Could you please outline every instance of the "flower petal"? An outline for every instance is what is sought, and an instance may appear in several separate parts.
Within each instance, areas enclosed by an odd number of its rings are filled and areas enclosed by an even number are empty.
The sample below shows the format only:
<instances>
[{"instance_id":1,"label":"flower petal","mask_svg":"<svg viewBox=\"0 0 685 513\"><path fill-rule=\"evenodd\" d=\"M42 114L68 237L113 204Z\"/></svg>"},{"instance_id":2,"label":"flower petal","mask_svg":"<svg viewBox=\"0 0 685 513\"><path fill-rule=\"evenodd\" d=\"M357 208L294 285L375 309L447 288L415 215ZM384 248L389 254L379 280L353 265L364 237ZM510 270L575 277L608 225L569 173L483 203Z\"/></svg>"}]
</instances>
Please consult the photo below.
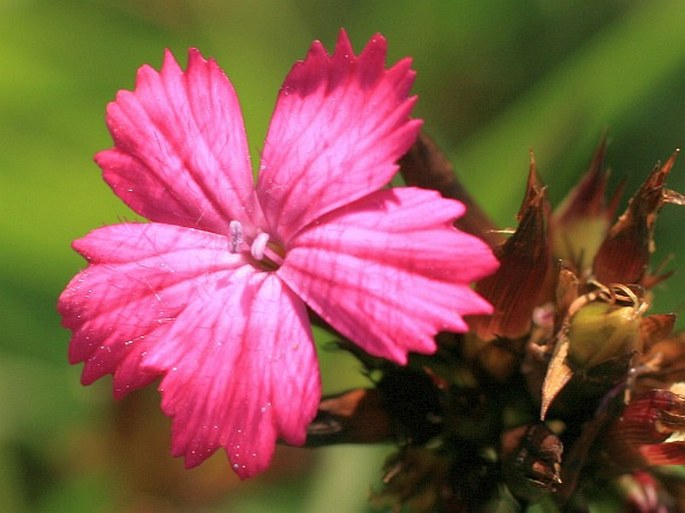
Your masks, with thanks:
<instances>
[{"instance_id":1,"label":"flower petal","mask_svg":"<svg viewBox=\"0 0 685 513\"><path fill-rule=\"evenodd\" d=\"M278 436L295 446L304 443L308 424L314 416L320 397L320 382L313 341L304 304L273 274L238 271L232 276L230 281L212 293L195 299L176 321L174 326L146 360L145 365L153 371L166 373L159 387L163 396L162 409L173 418L173 455L184 455L187 467L198 465L220 447L224 447L237 473L244 479L265 469L270 462Z\"/></svg>"},{"instance_id":2,"label":"flower petal","mask_svg":"<svg viewBox=\"0 0 685 513\"><path fill-rule=\"evenodd\" d=\"M346 33L341 31L334 54L330 57L319 41L313 44L305 60L294 65L281 89L266 140L261 163L257 192L272 234L278 234L284 242L301 228L317 217L386 185L397 170L396 162L415 141L421 121L408 119L416 97L407 97L415 75L407 58L389 69L385 70L386 40L380 35L374 36L360 55L355 57Z\"/></svg>"},{"instance_id":3,"label":"flower petal","mask_svg":"<svg viewBox=\"0 0 685 513\"><path fill-rule=\"evenodd\" d=\"M96 161L104 171L104 178L120 198L136 212L150 220L225 233L230 220L246 221L246 214L242 207L254 210L254 188L244 127L238 101L231 83L213 60L206 61L196 49L190 49L187 71L183 72L171 53L167 50L161 72L146 65L138 70L135 91L121 91L107 109L107 122L116 147L96 154Z\"/></svg>"},{"instance_id":4,"label":"flower petal","mask_svg":"<svg viewBox=\"0 0 685 513\"><path fill-rule=\"evenodd\" d=\"M149 383L160 374L141 367L145 358L168 332L172 325L194 296L202 295L222 279L227 279L242 262L239 256L228 253L226 237L171 225L130 223L110 226L96 230L74 243L75 249L88 259L90 265L73 279L59 298L58 309L63 318L63 325L73 331L69 352L70 363L85 362L81 381L86 385L109 373L114 374L114 393L118 398Z\"/></svg>"},{"instance_id":5,"label":"flower petal","mask_svg":"<svg viewBox=\"0 0 685 513\"><path fill-rule=\"evenodd\" d=\"M681 465L685 464L685 442L681 441L676 441L665 443L639 446L639 450L648 465L652 466L661 465Z\"/></svg>"},{"instance_id":6,"label":"flower petal","mask_svg":"<svg viewBox=\"0 0 685 513\"><path fill-rule=\"evenodd\" d=\"M468 329L461 316L492 311L490 305L469 288L469 283L495 271L497 263L489 248L481 240L452 228L452 222L465 210L459 202L442 198L434 191L411 188L396 188L379 191L323 217L292 240L283 265L277 272L299 296L331 325L371 354L388 358L403 364L408 351L428 353L435 350L434 335L441 330L463 332Z\"/></svg>"}]
</instances>

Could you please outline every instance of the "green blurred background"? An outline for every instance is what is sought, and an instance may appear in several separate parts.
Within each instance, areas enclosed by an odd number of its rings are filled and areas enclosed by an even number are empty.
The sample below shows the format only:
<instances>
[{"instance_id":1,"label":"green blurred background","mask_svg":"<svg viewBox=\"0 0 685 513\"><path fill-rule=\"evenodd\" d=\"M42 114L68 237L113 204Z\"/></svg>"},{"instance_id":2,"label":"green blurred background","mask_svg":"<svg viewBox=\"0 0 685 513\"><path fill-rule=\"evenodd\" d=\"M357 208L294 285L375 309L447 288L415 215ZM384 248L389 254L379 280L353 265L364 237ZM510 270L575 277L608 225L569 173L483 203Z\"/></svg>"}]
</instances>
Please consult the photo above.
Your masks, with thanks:
<instances>
[{"instance_id":1,"label":"green blurred background","mask_svg":"<svg viewBox=\"0 0 685 513\"><path fill-rule=\"evenodd\" d=\"M280 449L271 472L244 484L232 475L222 455L189 472L168 455L169 429L153 389L114 404L107 379L86 389L79 385L80 369L66 364L67 332L60 327L54 304L61 289L83 264L68 244L93 228L133 216L101 180L91 155L111 144L103 119L105 106L119 88L132 88L135 71L143 62L159 67L164 47L170 47L183 62L189 45L218 60L238 89L254 155L258 155L278 87L293 62L303 57L314 38L332 48L339 28L345 26L358 50L374 32L382 32L389 40L391 62L411 54L418 77L414 90L421 97L415 114L425 119L425 129L444 146L472 193L501 226L513 226L528 166L528 149L533 148L552 200L556 202L585 166L604 129L610 130L609 162L615 181L625 176L631 193L658 159L664 159L685 142L685 1L564 0L374 1L64 0L58 1L0 0L0 495L0 512L141 512L182 511L355 513L364 510L369 485L378 479L385 448L342 447L317 451ZM685 268L685 246L681 234L685 212L671 206L662 213L657 233L657 259L679 252L669 266L677 270ZM322 355L326 390L333 391L363 382L356 365L324 349ZM683 312L684 272L659 287L655 310ZM679 162L671 179L671 187L685 191L685 163Z\"/></svg>"}]
</instances>

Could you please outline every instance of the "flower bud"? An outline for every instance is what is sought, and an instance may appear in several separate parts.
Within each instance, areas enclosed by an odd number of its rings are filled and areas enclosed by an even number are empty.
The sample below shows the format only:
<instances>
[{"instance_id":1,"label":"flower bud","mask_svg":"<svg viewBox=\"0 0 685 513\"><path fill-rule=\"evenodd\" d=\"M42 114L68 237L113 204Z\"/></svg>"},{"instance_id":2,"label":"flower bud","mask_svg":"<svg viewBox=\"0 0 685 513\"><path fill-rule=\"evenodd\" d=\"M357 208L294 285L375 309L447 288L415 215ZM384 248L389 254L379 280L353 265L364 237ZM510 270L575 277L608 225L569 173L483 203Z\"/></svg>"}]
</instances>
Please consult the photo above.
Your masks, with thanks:
<instances>
[{"instance_id":1,"label":"flower bud","mask_svg":"<svg viewBox=\"0 0 685 513\"><path fill-rule=\"evenodd\" d=\"M647 179L631 199L626 210L612 227L599 249L594 261L594 274L601 283L615 283L640 284L644 280L650 256L654 249L653 233L657 215L664 203L685 204L685 197L671 190L665 189L665 181L675 161L677 152L661 166L656 166Z\"/></svg>"},{"instance_id":2,"label":"flower bud","mask_svg":"<svg viewBox=\"0 0 685 513\"><path fill-rule=\"evenodd\" d=\"M502 435L501 446L501 453L504 479L510 490L516 497L526 500L535 500L547 493L554 492L561 481L561 456L563 452L563 445L559 438L543 424L532 424L511 429Z\"/></svg>"},{"instance_id":3,"label":"flower bud","mask_svg":"<svg viewBox=\"0 0 685 513\"><path fill-rule=\"evenodd\" d=\"M672 390L652 390L635 398L625 408L621 416L608 429L605 440L609 459L612 463L622 468L637 468L654 465L685 464L685 444L678 440L668 441L672 438L680 438L685 432L685 397L671 391Z\"/></svg>"},{"instance_id":4,"label":"flower bud","mask_svg":"<svg viewBox=\"0 0 685 513\"><path fill-rule=\"evenodd\" d=\"M609 174L603 166L607 138L603 138L595 152L585 176L570 192L554 212L551 220L552 228L554 256L564 261L564 266L575 269L580 275L590 265L606 235L616 210L622 187L617 190L608 202L605 195Z\"/></svg>"},{"instance_id":5,"label":"flower bud","mask_svg":"<svg viewBox=\"0 0 685 513\"><path fill-rule=\"evenodd\" d=\"M669 501L661 484L654 476L647 472L643 471L637 471L631 474L623 474L617 481L618 492L624 498L624 510L628 513L668 513L672 511L667 505Z\"/></svg>"},{"instance_id":6,"label":"flower bud","mask_svg":"<svg viewBox=\"0 0 685 513\"><path fill-rule=\"evenodd\" d=\"M477 283L476 290L494 306L494 313L490 316L471 316L469 323L479 338L485 341L501 338L515 339L524 336L530 331L534 309L550 300L553 295L553 285L557 273L552 264L552 257L548 234L548 224L549 208L545 192L538 179L534 160L532 158L527 190L519 215L519 225L515 233L503 244L494 251L501 265L495 273Z\"/></svg>"},{"instance_id":7,"label":"flower bud","mask_svg":"<svg viewBox=\"0 0 685 513\"><path fill-rule=\"evenodd\" d=\"M620 306L602 301L593 301L584 306L572 317L568 336L569 340L568 360L577 368L582 369L592 368L611 359L628 356L639 349L641 340L639 335L640 321L641 317L638 309L633 306Z\"/></svg>"},{"instance_id":8,"label":"flower bud","mask_svg":"<svg viewBox=\"0 0 685 513\"><path fill-rule=\"evenodd\" d=\"M445 484L449 469L449 459L439 452L424 448L408 446L388 457L384 466L383 489L379 491L373 491L370 498L371 505L378 508L392 507L394 511L399 511L402 505L407 505L409 511L420 513L430 513L436 510L436 504L442 503Z\"/></svg>"}]
</instances>

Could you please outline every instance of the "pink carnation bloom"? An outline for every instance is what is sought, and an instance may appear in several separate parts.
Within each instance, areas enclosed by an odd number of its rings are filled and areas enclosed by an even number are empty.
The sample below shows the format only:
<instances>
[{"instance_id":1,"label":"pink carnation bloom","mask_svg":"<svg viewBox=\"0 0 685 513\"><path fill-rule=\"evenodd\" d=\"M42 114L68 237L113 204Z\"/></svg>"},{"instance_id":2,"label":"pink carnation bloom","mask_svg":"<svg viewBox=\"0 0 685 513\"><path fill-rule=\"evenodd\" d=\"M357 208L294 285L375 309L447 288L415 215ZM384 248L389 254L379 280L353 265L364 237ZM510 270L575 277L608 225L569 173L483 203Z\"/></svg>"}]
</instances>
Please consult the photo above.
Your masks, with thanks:
<instances>
[{"instance_id":1,"label":"pink carnation bloom","mask_svg":"<svg viewBox=\"0 0 685 513\"><path fill-rule=\"evenodd\" d=\"M416 99L408 95L414 76L408 58L385 70L386 40L375 35L358 57L342 31L332 56L316 41L304 61L295 64L281 88L262 154L258 181L254 183L241 113L233 87L218 65L192 48L185 72L167 51L160 73L145 65L138 71L135 91L120 91L107 110L107 122L115 145L95 157L113 191L132 209L152 222L105 226L74 242L74 247L89 263L70 283L58 301L64 325L73 332L68 354L72 363L84 362L82 381L85 385L111 373L116 398L161 378L162 410L173 419L172 454L185 456L186 466L196 466L222 446L240 477L249 477L268 467L278 437L295 446L305 442L307 425L315 415L322 390L307 306L368 353L404 364L409 351L432 353L436 348L433 336L440 330L466 331L463 315L489 313L492 307L469 288L469 283L492 272L498 264L484 243L452 227L465 207L432 191L415 188L385 188L397 169L396 161L414 142L421 123L408 117Z\"/></svg>"}]
</instances>

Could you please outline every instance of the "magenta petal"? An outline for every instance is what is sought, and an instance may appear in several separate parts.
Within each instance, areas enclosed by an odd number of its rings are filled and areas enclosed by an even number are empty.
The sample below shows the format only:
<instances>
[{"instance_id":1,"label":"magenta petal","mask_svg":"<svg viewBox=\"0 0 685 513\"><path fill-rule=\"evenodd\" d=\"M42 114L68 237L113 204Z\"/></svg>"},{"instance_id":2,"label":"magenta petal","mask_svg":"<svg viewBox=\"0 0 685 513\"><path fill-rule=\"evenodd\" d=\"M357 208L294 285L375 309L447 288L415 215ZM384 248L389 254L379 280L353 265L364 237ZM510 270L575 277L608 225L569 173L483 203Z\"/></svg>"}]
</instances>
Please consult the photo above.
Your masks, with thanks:
<instances>
[{"instance_id":1,"label":"magenta petal","mask_svg":"<svg viewBox=\"0 0 685 513\"><path fill-rule=\"evenodd\" d=\"M74 248L89 260L90 265L73 279L59 298L58 309L63 317L63 325L73 331L69 352L70 363L85 362L81 381L88 384L108 373L114 374L114 393L119 397L152 381L158 374L142 368L143 361L165 335L194 295L206 294L243 264L239 257L228 252L226 238L215 234L168 225L130 223L101 228L74 243Z\"/></svg>"},{"instance_id":2,"label":"magenta petal","mask_svg":"<svg viewBox=\"0 0 685 513\"><path fill-rule=\"evenodd\" d=\"M421 122L408 118L416 97L407 97L415 75L407 58L385 70L386 40L380 35L374 36L360 55L355 56L344 30L340 35L334 54L330 56L319 42L314 43L304 61L295 64L283 84L271 122L262 157L257 192L271 231L285 240L315 218L338 207L386 185L397 170L396 161L414 142Z\"/></svg>"},{"instance_id":3,"label":"magenta petal","mask_svg":"<svg viewBox=\"0 0 685 513\"><path fill-rule=\"evenodd\" d=\"M231 219L246 220L254 208L254 188L248 150L240 108L232 84L213 60L206 61L195 49L190 50L187 72L182 71L171 53L167 51L161 72L144 65L139 70L134 91L120 91L107 110L107 122L116 147L96 154L96 160L104 172L104 177L117 195L139 214L151 220L225 233Z\"/></svg>"},{"instance_id":4,"label":"magenta petal","mask_svg":"<svg viewBox=\"0 0 685 513\"><path fill-rule=\"evenodd\" d=\"M491 313L491 306L469 287L470 283L493 272L498 265L490 249L481 240L452 228L452 222L465 210L460 203L440 197L437 192L411 188L396 188L379 191L319 219L292 240L284 263L278 273L313 309L335 328L372 354L405 363L407 351L432 352L435 348L433 337L440 330L463 332L468 329L462 315Z\"/></svg>"},{"instance_id":5,"label":"magenta petal","mask_svg":"<svg viewBox=\"0 0 685 513\"><path fill-rule=\"evenodd\" d=\"M191 467L199 464L220 447L224 447L237 473L244 479L265 469L269 465L278 436L295 445L304 443L307 425L314 416L320 397L320 381L312 337L304 304L273 274L238 271L215 294L197 297L179 317L170 331L145 361L145 365L152 371L166 374L159 386L163 396L162 409L173 418L173 454L185 456L186 466Z\"/></svg>"}]
</instances>

